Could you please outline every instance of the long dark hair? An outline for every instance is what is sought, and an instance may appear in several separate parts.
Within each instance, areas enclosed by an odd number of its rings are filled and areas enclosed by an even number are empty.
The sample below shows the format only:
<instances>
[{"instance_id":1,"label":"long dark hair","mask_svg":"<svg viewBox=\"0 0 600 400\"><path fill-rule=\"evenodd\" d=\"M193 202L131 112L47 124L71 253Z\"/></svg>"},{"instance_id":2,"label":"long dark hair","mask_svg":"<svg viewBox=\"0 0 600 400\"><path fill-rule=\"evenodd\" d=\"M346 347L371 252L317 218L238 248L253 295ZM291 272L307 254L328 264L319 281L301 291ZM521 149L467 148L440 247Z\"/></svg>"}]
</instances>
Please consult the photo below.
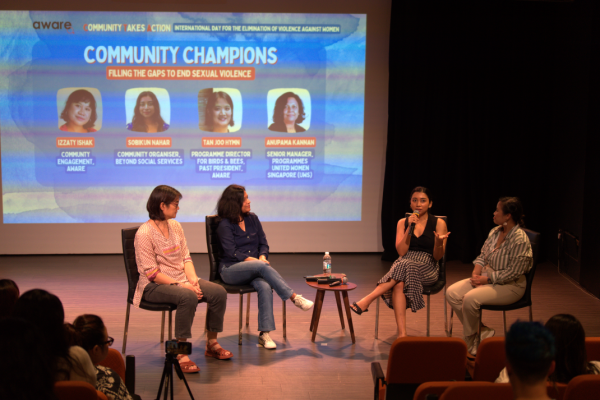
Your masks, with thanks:
<instances>
[{"instance_id":1,"label":"long dark hair","mask_svg":"<svg viewBox=\"0 0 600 400\"><path fill-rule=\"evenodd\" d=\"M39 329L31 322L18 318L10 317L0 321L0 370L0 398L5 399L23 400L42 399L56 399L54 392L54 363L45 340Z\"/></svg>"},{"instance_id":2,"label":"long dark hair","mask_svg":"<svg viewBox=\"0 0 600 400\"><path fill-rule=\"evenodd\" d=\"M132 131L141 132L147 132L148 128L145 117L141 115L139 108L140 108L141 99L145 96L149 96L152 100L154 107L155 111L150 119L157 124L157 132L163 132L165 123L161 115L160 106L159 102L155 94L151 91L142 91L139 95L136 102L134 110L134 115L132 119Z\"/></svg>"},{"instance_id":3,"label":"long dark hair","mask_svg":"<svg viewBox=\"0 0 600 400\"><path fill-rule=\"evenodd\" d=\"M160 185L154 188L147 202L147 206L146 207L149 214L149 218L153 220L157 220L161 221L165 219L164 214L160 207L161 203L165 203L166 206L169 206L173 201L182 199L182 194L176 189L166 185Z\"/></svg>"},{"instance_id":4,"label":"long dark hair","mask_svg":"<svg viewBox=\"0 0 600 400\"><path fill-rule=\"evenodd\" d=\"M593 365L587 362L586 348L585 343L585 331L579 320L572 315L568 314L557 314L552 317L546 322L545 327L551 332L554 337L556 346L556 366L554 372L548 377L552 381L568 384L572 378L580 375L592 373Z\"/></svg>"},{"instance_id":5,"label":"long dark hair","mask_svg":"<svg viewBox=\"0 0 600 400\"><path fill-rule=\"evenodd\" d=\"M77 345L88 351L92 350L97 345L104 343L104 330L105 326L102 319L99 316L91 314L85 314L77 317L70 327L74 330L74 334L72 338L72 344Z\"/></svg>"},{"instance_id":6,"label":"long dark hair","mask_svg":"<svg viewBox=\"0 0 600 400\"><path fill-rule=\"evenodd\" d=\"M244 202L244 197L245 187L240 185L232 184L227 187L223 192L217 204L217 210L218 220L227 219L233 224L237 224L243 219L242 206Z\"/></svg>"},{"instance_id":7,"label":"long dark hair","mask_svg":"<svg viewBox=\"0 0 600 400\"><path fill-rule=\"evenodd\" d=\"M498 200L501 204L502 212L505 214L511 214L512 218L515 223L521 227L525 227L524 220L525 215L524 215L522 203L518 197L503 197Z\"/></svg>"},{"instance_id":8,"label":"long dark hair","mask_svg":"<svg viewBox=\"0 0 600 400\"><path fill-rule=\"evenodd\" d=\"M8 317L11 313L18 298L20 293L18 287L15 282L9 279L0 279L0 319Z\"/></svg>"},{"instance_id":9,"label":"long dark hair","mask_svg":"<svg viewBox=\"0 0 600 400\"><path fill-rule=\"evenodd\" d=\"M212 114L210 114L214 108L218 99L220 98L225 100L229 104L231 108L231 117L230 121L229 126L234 126L234 117L233 119L234 107L233 102L230 96L226 92L218 91L214 92L208 97L205 110L205 126L210 129L211 132L214 128L214 124L213 121ZM206 116L210 116L210 118L206 118Z\"/></svg>"},{"instance_id":10,"label":"long dark hair","mask_svg":"<svg viewBox=\"0 0 600 400\"><path fill-rule=\"evenodd\" d=\"M88 129L93 128L97 118L96 105L96 101L93 95L88 91L84 89L79 89L72 92L67 99L65 106L60 116L60 118L67 122L68 122L68 110L72 103L76 103L80 102L89 103L92 110L89 121L83 125L83 128Z\"/></svg>"},{"instance_id":11,"label":"long dark hair","mask_svg":"<svg viewBox=\"0 0 600 400\"><path fill-rule=\"evenodd\" d=\"M305 115L303 103L300 97L296 94L292 92L286 92L277 98L274 108L273 117L273 122L276 124L283 124L283 112L287 104L288 98L292 97L297 101L299 109L298 112L298 117L295 122L297 125L305 120Z\"/></svg>"},{"instance_id":12,"label":"long dark hair","mask_svg":"<svg viewBox=\"0 0 600 400\"><path fill-rule=\"evenodd\" d=\"M43 339L51 358L53 370L53 377L63 375L69 378L70 372L74 365L74 361L69 354L69 345L66 338L64 323L64 309L62 303L58 297L42 289L34 289L26 292L20 296L15 305L13 312L13 316L28 321L37 327L43 334ZM62 364L63 360L67 369L59 369L59 363Z\"/></svg>"}]
</instances>

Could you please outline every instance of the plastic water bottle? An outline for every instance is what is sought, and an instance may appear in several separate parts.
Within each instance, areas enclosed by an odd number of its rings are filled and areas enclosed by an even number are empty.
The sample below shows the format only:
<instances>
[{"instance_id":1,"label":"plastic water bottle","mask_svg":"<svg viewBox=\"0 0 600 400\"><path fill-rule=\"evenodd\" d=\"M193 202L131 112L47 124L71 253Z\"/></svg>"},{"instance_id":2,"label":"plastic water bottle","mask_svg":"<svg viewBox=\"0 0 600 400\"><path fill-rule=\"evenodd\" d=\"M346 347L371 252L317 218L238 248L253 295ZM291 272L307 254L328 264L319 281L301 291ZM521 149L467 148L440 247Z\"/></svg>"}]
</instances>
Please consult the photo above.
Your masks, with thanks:
<instances>
[{"instance_id":1,"label":"plastic water bottle","mask_svg":"<svg viewBox=\"0 0 600 400\"><path fill-rule=\"evenodd\" d=\"M323 273L327 275L330 275L332 270L331 267L331 257L329 254L329 252L325 252L325 254L323 258Z\"/></svg>"}]
</instances>

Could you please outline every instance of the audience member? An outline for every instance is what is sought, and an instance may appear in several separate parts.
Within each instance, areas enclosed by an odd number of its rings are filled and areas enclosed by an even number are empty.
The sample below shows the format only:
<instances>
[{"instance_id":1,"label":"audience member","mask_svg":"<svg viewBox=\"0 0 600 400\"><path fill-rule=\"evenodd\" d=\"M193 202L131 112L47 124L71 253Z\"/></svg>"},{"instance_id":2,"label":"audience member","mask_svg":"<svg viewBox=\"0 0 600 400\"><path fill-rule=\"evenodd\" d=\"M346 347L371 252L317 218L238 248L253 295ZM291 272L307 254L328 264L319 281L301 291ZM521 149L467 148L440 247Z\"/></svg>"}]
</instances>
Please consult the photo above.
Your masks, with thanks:
<instances>
[{"instance_id":1,"label":"audience member","mask_svg":"<svg viewBox=\"0 0 600 400\"><path fill-rule=\"evenodd\" d=\"M549 375L554 372L555 364L555 350L554 339L549 331L538 322L516 322L511 327L506 336L505 346L506 352L506 369L513 391L515 400L548 400L546 381Z\"/></svg>"},{"instance_id":2,"label":"audience member","mask_svg":"<svg viewBox=\"0 0 600 400\"><path fill-rule=\"evenodd\" d=\"M20 294L19 288L15 282L9 279L0 279L0 319L6 318L10 316L17 300Z\"/></svg>"},{"instance_id":3,"label":"audience member","mask_svg":"<svg viewBox=\"0 0 600 400\"><path fill-rule=\"evenodd\" d=\"M34 289L24 293L16 302L13 312L13 316L28 321L38 328L43 335L44 346L50 354L50 358L52 370L52 375L56 381L82 381L87 382L96 387L96 376L95 369L87 352L79 346L68 346L64 323L64 308L58 297L42 289ZM29 359L31 369L36 368L37 358Z\"/></svg>"},{"instance_id":4,"label":"audience member","mask_svg":"<svg viewBox=\"0 0 600 400\"><path fill-rule=\"evenodd\" d=\"M80 346L87 351L93 364L96 368L96 374L97 380L96 389L104 393L109 400L133 400L120 376L110 368L99 365L107 356L114 339L108 336L107 329L100 317L92 314L85 314L76 318L73 324L69 324L69 328L73 330L72 340L71 344Z\"/></svg>"},{"instance_id":5,"label":"audience member","mask_svg":"<svg viewBox=\"0 0 600 400\"><path fill-rule=\"evenodd\" d=\"M22 319L8 317L0 320L0 399L23 400L56 399L53 389L54 384L53 373L54 369L51 363L51 355L37 327L31 323Z\"/></svg>"}]
</instances>

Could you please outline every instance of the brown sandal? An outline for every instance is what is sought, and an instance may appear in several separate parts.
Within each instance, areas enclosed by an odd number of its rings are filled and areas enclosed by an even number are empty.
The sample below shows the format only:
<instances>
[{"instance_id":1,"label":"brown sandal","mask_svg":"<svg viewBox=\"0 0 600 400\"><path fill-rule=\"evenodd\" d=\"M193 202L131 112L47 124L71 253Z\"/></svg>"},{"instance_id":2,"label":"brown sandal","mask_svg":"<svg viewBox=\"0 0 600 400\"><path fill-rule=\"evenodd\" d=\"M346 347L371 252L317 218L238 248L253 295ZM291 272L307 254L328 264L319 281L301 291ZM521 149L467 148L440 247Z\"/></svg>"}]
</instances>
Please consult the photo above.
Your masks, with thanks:
<instances>
[{"instance_id":1,"label":"brown sandal","mask_svg":"<svg viewBox=\"0 0 600 400\"><path fill-rule=\"evenodd\" d=\"M222 348L222 347L218 349L213 348L219 343L215 341L212 345L209 345L207 341L207 346L205 352L205 356L212 357L222 360L229 359L233 357L232 353Z\"/></svg>"},{"instance_id":2,"label":"brown sandal","mask_svg":"<svg viewBox=\"0 0 600 400\"><path fill-rule=\"evenodd\" d=\"M178 357L179 364L183 373L196 373L200 372L200 369L192 360L183 362L179 361L179 359L184 357Z\"/></svg>"}]
</instances>

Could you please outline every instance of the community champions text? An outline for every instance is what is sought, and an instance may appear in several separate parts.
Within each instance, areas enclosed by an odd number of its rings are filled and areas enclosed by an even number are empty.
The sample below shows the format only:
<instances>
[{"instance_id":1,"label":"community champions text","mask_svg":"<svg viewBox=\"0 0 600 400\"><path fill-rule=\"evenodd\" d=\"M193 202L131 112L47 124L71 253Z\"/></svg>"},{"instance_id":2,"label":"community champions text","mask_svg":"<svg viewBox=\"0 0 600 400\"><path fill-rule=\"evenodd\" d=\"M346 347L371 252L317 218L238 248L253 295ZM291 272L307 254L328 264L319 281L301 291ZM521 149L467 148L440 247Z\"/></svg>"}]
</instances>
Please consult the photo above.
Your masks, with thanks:
<instances>
[{"instance_id":1,"label":"community champions text","mask_svg":"<svg viewBox=\"0 0 600 400\"><path fill-rule=\"evenodd\" d=\"M177 64L180 47L164 46L87 46L84 51L84 60L91 65L97 62L101 64L165 64L170 63ZM215 47L195 47L187 46L181 53L182 59L185 64L222 64L231 65L236 63L241 64L276 64L278 60L276 47Z\"/></svg>"}]
</instances>

